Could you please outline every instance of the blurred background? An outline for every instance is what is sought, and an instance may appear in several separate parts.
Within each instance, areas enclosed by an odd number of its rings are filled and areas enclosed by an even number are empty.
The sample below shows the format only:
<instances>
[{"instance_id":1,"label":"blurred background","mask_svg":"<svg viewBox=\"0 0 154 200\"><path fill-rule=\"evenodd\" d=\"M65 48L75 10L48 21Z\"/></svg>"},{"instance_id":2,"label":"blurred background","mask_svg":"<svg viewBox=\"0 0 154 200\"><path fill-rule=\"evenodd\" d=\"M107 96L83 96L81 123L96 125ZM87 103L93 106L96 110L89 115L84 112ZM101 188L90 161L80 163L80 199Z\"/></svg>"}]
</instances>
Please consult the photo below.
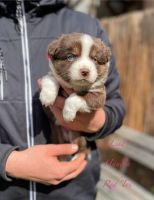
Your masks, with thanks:
<instances>
[{"instance_id":1,"label":"blurred background","mask_svg":"<svg viewBox=\"0 0 154 200\"><path fill-rule=\"evenodd\" d=\"M110 136L97 142L99 148L102 156L102 177L98 187L99 191L98 199L101 200L115 199L138 200L154 200L154 115L154 34L154 0L67 0L69 6L78 11L84 12L98 18L101 24L106 30L109 36L112 46L121 80L121 93L125 101L127 113L124 122L124 127L120 129L117 133ZM122 179L127 183L127 187L123 184Z\"/></svg>"}]
</instances>

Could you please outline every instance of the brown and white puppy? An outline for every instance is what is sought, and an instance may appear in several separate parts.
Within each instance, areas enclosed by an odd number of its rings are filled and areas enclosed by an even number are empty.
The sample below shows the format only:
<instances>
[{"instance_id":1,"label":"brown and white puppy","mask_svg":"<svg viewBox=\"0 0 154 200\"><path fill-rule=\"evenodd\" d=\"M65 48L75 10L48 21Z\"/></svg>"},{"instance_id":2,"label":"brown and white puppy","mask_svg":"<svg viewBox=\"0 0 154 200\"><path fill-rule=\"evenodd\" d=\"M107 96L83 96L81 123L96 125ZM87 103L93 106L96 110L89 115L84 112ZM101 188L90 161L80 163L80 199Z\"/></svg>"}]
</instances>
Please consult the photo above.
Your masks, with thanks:
<instances>
[{"instance_id":1,"label":"brown and white puppy","mask_svg":"<svg viewBox=\"0 0 154 200\"><path fill-rule=\"evenodd\" d=\"M111 54L110 49L105 45L101 39L92 37L90 35L79 33L73 33L71 34L62 35L62 36L48 45L48 51L50 71L47 75L43 77L42 82L42 87L40 95L40 99L43 105L48 106L54 103L59 91L60 85L73 89L74 93L69 96L65 101L65 104L63 110L63 117L66 122L74 121L77 112L90 112L99 108L102 107L105 100L105 84L108 75L109 61ZM74 140L79 134L72 133L74 135L71 140Z\"/></svg>"}]
</instances>

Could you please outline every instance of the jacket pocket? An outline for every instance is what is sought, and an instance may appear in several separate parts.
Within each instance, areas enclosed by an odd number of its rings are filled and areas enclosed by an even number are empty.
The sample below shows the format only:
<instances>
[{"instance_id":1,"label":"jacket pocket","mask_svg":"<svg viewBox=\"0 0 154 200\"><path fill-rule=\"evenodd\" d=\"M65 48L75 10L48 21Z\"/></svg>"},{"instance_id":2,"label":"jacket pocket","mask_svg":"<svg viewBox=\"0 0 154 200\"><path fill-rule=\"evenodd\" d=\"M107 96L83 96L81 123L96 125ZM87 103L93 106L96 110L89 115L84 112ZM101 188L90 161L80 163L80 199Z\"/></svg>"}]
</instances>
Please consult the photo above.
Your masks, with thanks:
<instances>
[{"instance_id":1,"label":"jacket pocket","mask_svg":"<svg viewBox=\"0 0 154 200\"><path fill-rule=\"evenodd\" d=\"M4 85L7 80L7 73L6 69L4 65L4 58L2 49L0 47L0 100L4 100Z\"/></svg>"}]
</instances>

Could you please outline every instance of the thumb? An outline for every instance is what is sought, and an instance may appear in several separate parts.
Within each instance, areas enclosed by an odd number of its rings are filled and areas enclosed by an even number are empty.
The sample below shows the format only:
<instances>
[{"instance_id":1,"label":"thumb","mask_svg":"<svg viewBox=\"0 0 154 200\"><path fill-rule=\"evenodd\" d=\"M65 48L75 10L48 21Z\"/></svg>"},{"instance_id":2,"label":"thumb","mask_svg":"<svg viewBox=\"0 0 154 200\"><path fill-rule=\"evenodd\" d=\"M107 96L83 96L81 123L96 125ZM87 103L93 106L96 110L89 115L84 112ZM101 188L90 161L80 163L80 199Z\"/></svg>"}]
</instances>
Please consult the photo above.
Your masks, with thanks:
<instances>
[{"instance_id":1,"label":"thumb","mask_svg":"<svg viewBox=\"0 0 154 200\"><path fill-rule=\"evenodd\" d=\"M59 145L55 144L57 145L52 145L52 155L56 156L63 155L69 155L73 154L78 151L78 146L75 144L57 144Z\"/></svg>"}]
</instances>

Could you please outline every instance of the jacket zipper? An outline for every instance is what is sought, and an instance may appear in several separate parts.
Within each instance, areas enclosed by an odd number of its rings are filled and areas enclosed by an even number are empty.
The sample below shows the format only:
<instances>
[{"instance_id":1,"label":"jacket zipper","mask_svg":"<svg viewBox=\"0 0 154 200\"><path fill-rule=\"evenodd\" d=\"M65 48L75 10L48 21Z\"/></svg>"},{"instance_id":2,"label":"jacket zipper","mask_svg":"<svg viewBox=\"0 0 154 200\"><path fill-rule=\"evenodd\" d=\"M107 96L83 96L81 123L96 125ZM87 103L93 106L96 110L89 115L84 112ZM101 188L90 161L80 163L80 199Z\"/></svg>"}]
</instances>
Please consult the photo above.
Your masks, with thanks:
<instances>
[{"instance_id":1,"label":"jacket zipper","mask_svg":"<svg viewBox=\"0 0 154 200\"><path fill-rule=\"evenodd\" d=\"M23 0L17 0L16 16L18 20L21 37L21 41L23 60L24 71L25 87L25 92L26 116L27 134L27 139L28 147L30 147L34 145L34 136L33 119L32 100L32 95L31 80L30 65L28 39L27 30L27 26L26 21L24 4ZM36 183L31 181L30 182L29 200L36 200Z\"/></svg>"},{"instance_id":2,"label":"jacket zipper","mask_svg":"<svg viewBox=\"0 0 154 200\"><path fill-rule=\"evenodd\" d=\"M4 81L7 81L7 73L6 69L4 65L4 58L2 49L0 47L0 100L4 100Z\"/></svg>"}]
</instances>

